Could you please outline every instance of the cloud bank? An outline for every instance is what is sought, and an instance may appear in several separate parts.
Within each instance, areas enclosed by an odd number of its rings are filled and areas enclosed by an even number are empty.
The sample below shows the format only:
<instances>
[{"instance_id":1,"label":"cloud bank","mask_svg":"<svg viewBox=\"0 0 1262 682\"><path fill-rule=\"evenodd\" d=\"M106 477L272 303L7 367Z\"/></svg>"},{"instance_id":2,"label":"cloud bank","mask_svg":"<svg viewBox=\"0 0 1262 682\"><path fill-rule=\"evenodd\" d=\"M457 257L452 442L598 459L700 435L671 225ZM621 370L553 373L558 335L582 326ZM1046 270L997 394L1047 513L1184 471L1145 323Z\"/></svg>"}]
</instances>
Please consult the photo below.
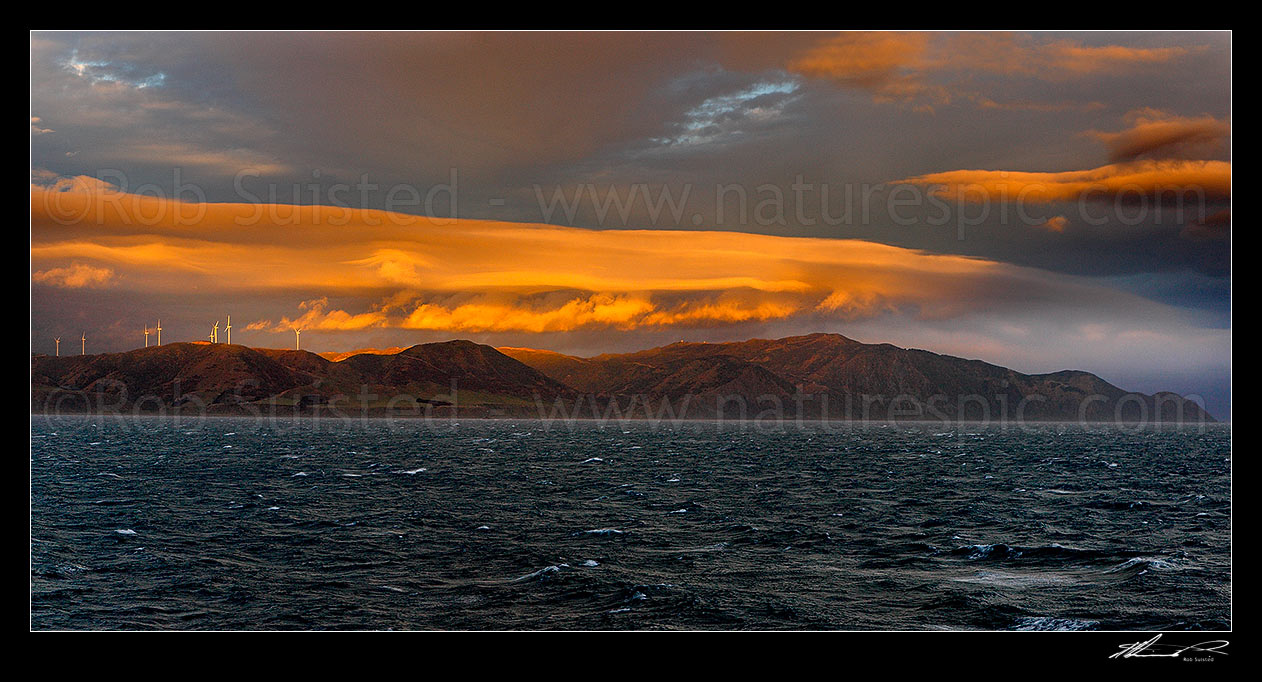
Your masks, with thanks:
<instances>
[{"instance_id":1,"label":"cloud bank","mask_svg":"<svg viewBox=\"0 0 1262 682\"><path fill-rule=\"evenodd\" d=\"M290 297L290 309L239 323L242 330L276 334L295 328L339 332L385 329L460 333L718 329L752 323L815 327L902 317L928 325L979 318L1074 320L1078 328L1114 329L1164 336L1198 331L1174 309L1094 282L978 258L937 254L860 240L783 237L718 231L600 230L474 220L446 221L380 211L248 204L193 204L123 193L85 178L31 188L35 283L84 286L109 280L136 291L195 289L231 299Z\"/></svg>"}]
</instances>

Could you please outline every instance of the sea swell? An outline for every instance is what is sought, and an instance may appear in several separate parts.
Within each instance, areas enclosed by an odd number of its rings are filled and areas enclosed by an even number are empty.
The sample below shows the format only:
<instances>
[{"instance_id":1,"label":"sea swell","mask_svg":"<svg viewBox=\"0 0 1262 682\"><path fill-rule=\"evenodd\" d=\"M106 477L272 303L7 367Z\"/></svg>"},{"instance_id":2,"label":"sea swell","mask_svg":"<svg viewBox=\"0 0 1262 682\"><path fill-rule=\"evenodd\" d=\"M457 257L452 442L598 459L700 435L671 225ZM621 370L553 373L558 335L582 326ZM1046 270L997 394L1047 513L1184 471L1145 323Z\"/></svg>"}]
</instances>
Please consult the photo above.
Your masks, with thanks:
<instances>
[{"instance_id":1,"label":"sea swell","mask_svg":"<svg viewBox=\"0 0 1262 682\"><path fill-rule=\"evenodd\" d=\"M637 424L549 429L530 421L471 421L443 429L356 422L315 431L232 418L179 425L167 419L32 418L32 623L34 628L438 629L989 629L1040 630L1217 628L1230 625L1230 429L1143 431L1041 426L1023 430L964 428L949 432L904 425L769 433L724 431L704 422L657 430Z\"/></svg>"}]
</instances>

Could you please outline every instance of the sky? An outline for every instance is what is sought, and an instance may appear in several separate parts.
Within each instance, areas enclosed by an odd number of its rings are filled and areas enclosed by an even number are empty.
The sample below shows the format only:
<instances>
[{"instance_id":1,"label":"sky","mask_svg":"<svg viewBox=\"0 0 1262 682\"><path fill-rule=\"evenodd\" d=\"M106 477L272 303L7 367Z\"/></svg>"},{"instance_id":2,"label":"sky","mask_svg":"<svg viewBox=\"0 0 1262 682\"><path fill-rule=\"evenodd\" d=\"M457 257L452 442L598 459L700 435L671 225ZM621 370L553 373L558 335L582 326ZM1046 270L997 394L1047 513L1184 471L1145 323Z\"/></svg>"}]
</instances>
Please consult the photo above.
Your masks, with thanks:
<instances>
[{"instance_id":1,"label":"sky","mask_svg":"<svg viewBox=\"0 0 1262 682\"><path fill-rule=\"evenodd\" d=\"M299 326L304 348L318 352L401 346L454 338L586 355L630 351L677 341L730 341L824 331L982 360L1029 372L1088 370L1128 390L1193 393L1220 419L1230 413L1231 321L1231 35L1223 32L1038 33L974 32L704 33L35 33L31 34L31 351L77 352L81 334L90 353L143 347L144 329L162 321L163 341L202 340L231 314L235 344L291 348Z\"/></svg>"}]
</instances>

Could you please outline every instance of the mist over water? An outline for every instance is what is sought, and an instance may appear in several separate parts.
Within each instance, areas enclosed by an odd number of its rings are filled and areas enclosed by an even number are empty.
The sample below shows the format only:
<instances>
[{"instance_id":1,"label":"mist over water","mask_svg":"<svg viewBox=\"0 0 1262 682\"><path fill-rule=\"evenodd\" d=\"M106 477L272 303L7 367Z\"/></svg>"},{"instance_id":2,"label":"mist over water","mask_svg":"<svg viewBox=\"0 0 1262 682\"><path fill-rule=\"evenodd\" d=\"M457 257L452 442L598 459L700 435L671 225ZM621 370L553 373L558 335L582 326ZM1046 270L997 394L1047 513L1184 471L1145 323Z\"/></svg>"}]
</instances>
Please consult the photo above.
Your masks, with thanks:
<instances>
[{"instance_id":1,"label":"mist over water","mask_svg":"<svg viewBox=\"0 0 1262 682\"><path fill-rule=\"evenodd\" d=\"M1026 427L862 424L742 430L736 423L552 423L524 420L440 422L370 420L338 422L32 416L32 628L345 629L1193 629L1230 627L1230 425L1135 429L1047 424Z\"/></svg>"}]
</instances>

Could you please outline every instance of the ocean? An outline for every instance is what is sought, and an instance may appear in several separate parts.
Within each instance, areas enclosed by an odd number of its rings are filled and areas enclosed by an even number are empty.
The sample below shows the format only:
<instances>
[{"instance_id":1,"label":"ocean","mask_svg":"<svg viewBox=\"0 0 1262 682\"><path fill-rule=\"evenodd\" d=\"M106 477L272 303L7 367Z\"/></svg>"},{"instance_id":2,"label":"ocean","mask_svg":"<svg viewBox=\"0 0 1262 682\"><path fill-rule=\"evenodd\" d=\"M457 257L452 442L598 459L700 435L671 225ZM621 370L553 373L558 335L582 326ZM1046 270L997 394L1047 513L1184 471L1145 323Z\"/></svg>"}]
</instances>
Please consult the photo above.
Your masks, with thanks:
<instances>
[{"instance_id":1,"label":"ocean","mask_svg":"<svg viewBox=\"0 0 1262 682\"><path fill-rule=\"evenodd\" d=\"M360 420L344 421L33 416L31 430L31 626L35 629L586 629L1056 630L1225 629L1231 626L1231 426L1144 428L1047 424L1020 427L926 424L797 424L774 428L725 423Z\"/></svg>"}]
</instances>

